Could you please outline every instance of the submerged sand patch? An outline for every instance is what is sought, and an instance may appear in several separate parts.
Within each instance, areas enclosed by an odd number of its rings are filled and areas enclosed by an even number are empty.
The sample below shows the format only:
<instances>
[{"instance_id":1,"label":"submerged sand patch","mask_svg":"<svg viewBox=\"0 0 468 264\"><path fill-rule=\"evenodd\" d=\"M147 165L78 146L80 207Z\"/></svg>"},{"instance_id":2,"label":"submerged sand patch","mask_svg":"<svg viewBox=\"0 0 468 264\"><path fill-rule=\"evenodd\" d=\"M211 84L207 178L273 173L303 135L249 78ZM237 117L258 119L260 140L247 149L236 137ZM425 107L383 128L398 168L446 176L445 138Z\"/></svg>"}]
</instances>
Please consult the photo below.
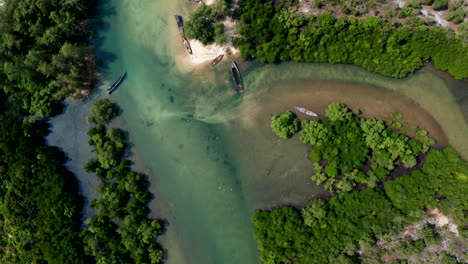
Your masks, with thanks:
<instances>
[{"instance_id":1,"label":"submerged sand patch","mask_svg":"<svg viewBox=\"0 0 468 264\"><path fill-rule=\"evenodd\" d=\"M324 190L309 179L313 172L312 163L307 156L312 146L300 142L298 135L286 140L279 138L271 132L270 123L271 116L285 111L294 111L293 107L297 105L309 108L324 117L324 111L330 103L341 102L353 109L360 109L363 113L360 117L389 120L391 115L397 112L402 113L403 117L400 121L408 130L412 124L428 131L430 136L438 141L436 147L443 147L448 144L447 139L442 129L430 114L410 99L390 90L369 86L355 84L334 82L289 81L275 84L254 94L249 95L239 108L238 119L226 125L226 131L237 131L231 134L230 142L234 142L231 147L236 155L245 192L253 208L270 208L282 205L292 205L300 207L312 198L328 196ZM296 112L300 119L309 119L305 115Z\"/></svg>"}]
</instances>

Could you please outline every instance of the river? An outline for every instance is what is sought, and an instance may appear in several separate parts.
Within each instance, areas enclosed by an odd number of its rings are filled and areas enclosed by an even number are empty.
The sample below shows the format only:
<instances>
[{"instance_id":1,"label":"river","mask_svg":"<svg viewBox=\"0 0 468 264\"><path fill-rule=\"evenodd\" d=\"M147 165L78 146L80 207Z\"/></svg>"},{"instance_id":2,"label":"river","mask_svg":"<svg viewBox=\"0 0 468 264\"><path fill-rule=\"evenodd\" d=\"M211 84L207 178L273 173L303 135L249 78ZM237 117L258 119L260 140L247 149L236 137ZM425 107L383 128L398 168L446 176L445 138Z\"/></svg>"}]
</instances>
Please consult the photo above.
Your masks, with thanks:
<instances>
[{"instance_id":1,"label":"river","mask_svg":"<svg viewBox=\"0 0 468 264\"><path fill-rule=\"evenodd\" d=\"M307 158L308 147L294 137L289 140L278 139L268 128L271 115L287 110L298 104L323 114L326 105L332 102L343 102L354 108L362 109L364 116L386 118L397 111L404 114L404 125L416 124L429 131L440 147L451 144L468 160L468 112L468 83L451 79L446 73L427 67L403 80L395 80L370 73L356 66L343 65L284 63L277 65L264 65L254 62L239 62L247 92L241 95L234 94L230 74L230 59L224 59L213 71L206 67L188 68L180 64L178 57L185 55L174 20L174 14L186 15L197 6L187 0L108 0L99 5L100 18L95 46L99 57L103 60L102 79L98 92L84 102L69 102L63 114L51 120L52 132L48 138L49 144L60 146L70 157L69 167L79 178L82 194L92 200L96 181L95 176L86 174L82 168L91 155L86 134L89 127L84 120L94 100L108 96L102 90L116 79L122 71L128 71L128 77L110 98L121 106L122 114L112 125L123 127L129 134L135 168L147 174L151 182L150 190L156 195L150 205L152 215L168 220L167 231L160 239L168 254L167 264L193 263L254 264L259 262L250 217L255 209L291 205L301 206L311 198L325 195L322 189L311 182L312 167ZM85 209L85 215L92 215L92 211Z\"/></svg>"}]
</instances>

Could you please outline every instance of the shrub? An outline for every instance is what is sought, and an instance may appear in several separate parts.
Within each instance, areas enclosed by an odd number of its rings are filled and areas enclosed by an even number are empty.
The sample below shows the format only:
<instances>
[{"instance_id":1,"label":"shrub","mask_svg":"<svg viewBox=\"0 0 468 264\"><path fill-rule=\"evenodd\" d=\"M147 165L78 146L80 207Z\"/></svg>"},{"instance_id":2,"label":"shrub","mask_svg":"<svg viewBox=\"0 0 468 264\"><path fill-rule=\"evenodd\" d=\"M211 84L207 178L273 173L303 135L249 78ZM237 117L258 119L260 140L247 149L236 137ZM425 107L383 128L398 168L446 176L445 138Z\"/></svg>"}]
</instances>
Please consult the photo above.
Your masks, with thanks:
<instances>
[{"instance_id":1,"label":"shrub","mask_svg":"<svg viewBox=\"0 0 468 264\"><path fill-rule=\"evenodd\" d=\"M87 118L88 123L99 124L106 124L110 122L118 113L118 107L108 99L104 99L97 101L93 106L91 110L91 116Z\"/></svg>"},{"instance_id":2,"label":"shrub","mask_svg":"<svg viewBox=\"0 0 468 264\"><path fill-rule=\"evenodd\" d=\"M435 10L439 10L446 9L448 5L448 0L435 0L432 4L432 6Z\"/></svg>"},{"instance_id":3,"label":"shrub","mask_svg":"<svg viewBox=\"0 0 468 264\"><path fill-rule=\"evenodd\" d=\"M271 120L271 127L273 131L274 132L280 137L285 139L289 137L295 133L300 129L300 121L296 118L292 112L288 111L288 112L281 113L283 114L273 116Z\"/></svg>"},{"instance_id":4,"label":"shrub","mask_svg":"<svg viewBox=\"0 0 468 264\"><path fill-rule=\"evenodd\" d=\"M449 11L447 17L448 20L453 22L457 24L459 24L463 22L466 15L465 11L462 9L459 10Z\"/></svg>"}]
</instances>

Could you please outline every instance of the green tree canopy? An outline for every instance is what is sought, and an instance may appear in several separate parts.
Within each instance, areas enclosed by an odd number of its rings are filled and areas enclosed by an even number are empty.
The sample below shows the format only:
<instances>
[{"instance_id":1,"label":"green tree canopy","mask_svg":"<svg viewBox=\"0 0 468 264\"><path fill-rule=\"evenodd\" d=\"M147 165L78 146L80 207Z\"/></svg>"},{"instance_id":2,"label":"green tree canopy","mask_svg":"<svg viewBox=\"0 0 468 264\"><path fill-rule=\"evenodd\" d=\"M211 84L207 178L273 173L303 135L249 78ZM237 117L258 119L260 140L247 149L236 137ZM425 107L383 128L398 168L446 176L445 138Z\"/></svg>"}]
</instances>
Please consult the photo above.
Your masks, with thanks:
<instances>
[{"instance_id":1,"label":"green tree canopy","mask_svg":"<svg viewBox=\"0 0 468 264\"><path fill-rule=\"evenodd\" d=\"M108 99L103 99L96 102L91 109L91 116L87 118L88 123L99 124L106 124L110 122L118 113L118 109L117 105L113 103Z\"/></svg>"},{"instance_id":2,"label":"green tree canopy","mask_svg":"<svg viewBox=\"0 0 468 264\"><path fill-rule=\"evenodd\" d=\"M279 115L274 115L271 119L271 127L273 131L274 132L280 137L285 139L289 137L298 131L300 127L300 121L296 118L292 112L288 111L283 113Z\"/></svg>"}]
</instances>

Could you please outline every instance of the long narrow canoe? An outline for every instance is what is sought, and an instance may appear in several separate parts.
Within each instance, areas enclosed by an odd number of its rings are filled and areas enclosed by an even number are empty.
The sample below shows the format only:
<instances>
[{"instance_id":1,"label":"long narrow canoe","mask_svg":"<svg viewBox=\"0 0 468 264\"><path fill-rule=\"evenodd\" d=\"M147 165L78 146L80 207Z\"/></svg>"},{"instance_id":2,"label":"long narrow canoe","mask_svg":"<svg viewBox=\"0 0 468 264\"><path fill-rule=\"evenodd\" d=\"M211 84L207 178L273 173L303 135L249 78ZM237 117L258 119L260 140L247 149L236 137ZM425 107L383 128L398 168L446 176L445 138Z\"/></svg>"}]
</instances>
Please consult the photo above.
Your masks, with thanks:
<instances>
[{"instance_id":1,"label":"long narrow canoe","mask_svg":"<svg viewBox=\"0 0 468 264\"><path fill-rule=\"evenodd\" d=\"M214 67L215 66L223 59L224 55L225 54L222 54L218 56L210 63L210 67Z\"/></svg>"},{"instance_id":2,"label":"long narrow canoe","mask_svg":"<svg viewBox=\"0 0 468 264\"><path fill-rule=\"evenodd\" d=\"M237 93L245 92L244 91L243 83L239 69L236 62L234 61L232 61L232 72L235 84L235 88Z\"/></svg>"},{"instance_id":3,"label":"long narrow canoe","mask_svg":"<svg viewBox=\"0 0 468 264\"><path fill-rule=\"evenodd\" d=\"M190 44L186 38L186 37L182 35L181 37L185 47L188 53L191 55L193 54L192 51Z\"/></svg>"},{"instance_id":4,"label":"long narrow canoe","mask_svg":"<svg viewBox=\"0 0 468 264\"><path fill-rule=\"evenodd\" d=\"M177 15L175 15L176 22L180 33L181 34L183 35L184 33L183 20L181 16Z\"/></svg>"},{"instance_id":5,"label":"long narrow canoe","mask_svg":"<svg viewBox=\"0 0 468 264\"><path fill-rule=\"evenodd\" d=\"M125 77L126 76L126 72L123 72L117 81L112 84L112 85L107 88L106 92L109 94L111 94L121 83Z\"/></svg>"},{"instance_id":6,"label":"long narrow canoe","mask_svg":"<svg viewBox=\"0 0 468 264\"><path fill-rule=\"evenodd\" d=\"M300 112L301 112L307 115L315 117L318 117L319 115L312 111L308 109L302 107L296 106L293 107Z\"/></svg>"}]
</instances>

